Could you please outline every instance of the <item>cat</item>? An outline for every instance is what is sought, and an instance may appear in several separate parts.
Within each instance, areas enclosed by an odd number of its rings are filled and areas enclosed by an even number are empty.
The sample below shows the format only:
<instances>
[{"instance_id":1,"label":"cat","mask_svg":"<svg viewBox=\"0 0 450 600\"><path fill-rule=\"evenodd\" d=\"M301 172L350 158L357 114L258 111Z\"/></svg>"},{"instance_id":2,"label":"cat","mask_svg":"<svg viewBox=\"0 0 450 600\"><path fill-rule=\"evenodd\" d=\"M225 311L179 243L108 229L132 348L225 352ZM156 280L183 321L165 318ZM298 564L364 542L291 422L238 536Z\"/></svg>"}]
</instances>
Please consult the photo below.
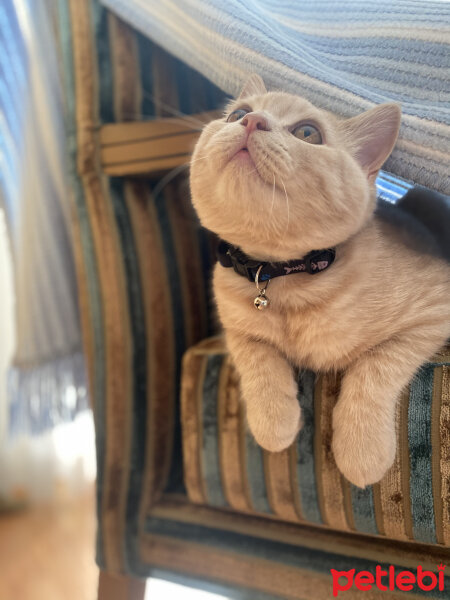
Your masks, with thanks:
<instances>
[{"instance_id":1,"label":"cat","mask_svg":"<svg viewBox=\"0 0 450 600\"><path fill-rule=\"evenodd\" d=\"M350 482L361 488L380 480L395 460L395 406L400 393L421 365L445 344L450 335L450 265L441 257L414 247L390 218L381 218L376 211L375 178L395 146L402 116L398 104L381 104L353 118L341 119L297 96L277 91L267 92L263 80L256 74L249 78L238 99L230 103L223 118L210 122L203 130L192 155L190 181L193 204L203 225L229 243L223 257L229 261L234 252L251 259L250 265L288 261L287 269L314 250L330 249L317 272L296 270L257 284L218 262L213 275L214 295L229 352L238 371L248 425L257 443L271 452L281 451L292 444L303 423L297 397L296 368L308 368L316 372L343 371L340 394L333 413L333 452L338 468ZM255 270L238 267L253 280Z\"/></svg>"}]
</instances>

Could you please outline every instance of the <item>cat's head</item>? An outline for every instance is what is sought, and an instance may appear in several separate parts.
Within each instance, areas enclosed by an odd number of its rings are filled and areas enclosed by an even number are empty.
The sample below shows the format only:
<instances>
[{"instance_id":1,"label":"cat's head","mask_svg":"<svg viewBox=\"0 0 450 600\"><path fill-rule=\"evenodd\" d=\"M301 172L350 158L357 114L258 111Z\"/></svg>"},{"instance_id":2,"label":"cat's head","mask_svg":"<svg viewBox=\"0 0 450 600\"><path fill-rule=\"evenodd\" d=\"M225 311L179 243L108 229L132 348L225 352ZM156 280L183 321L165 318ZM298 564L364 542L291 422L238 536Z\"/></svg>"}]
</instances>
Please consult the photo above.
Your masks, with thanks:
<instances>
[{"instance_id":1,"label":"cat's head","mask_svg":"<svg viewBox=\"0 0 450 600\"><path fill-rule=\"evenodd\" d=\"M261 78L253 74L247 82L238 99L230 103L224 117L208 124L204 129L196 146L191 163L191 191L194 205L204 226L213 231L227 241L242 248L247 254L264 259L281 260L296 258L312 250L335 246L347 239L362 227L374 210L375 202L374 182L380 168L393 149L400 125L400 108L395 104L383 104L351 119L340 119L297 96L281 92L267 92Z\"/></svg>"}]
</instances>

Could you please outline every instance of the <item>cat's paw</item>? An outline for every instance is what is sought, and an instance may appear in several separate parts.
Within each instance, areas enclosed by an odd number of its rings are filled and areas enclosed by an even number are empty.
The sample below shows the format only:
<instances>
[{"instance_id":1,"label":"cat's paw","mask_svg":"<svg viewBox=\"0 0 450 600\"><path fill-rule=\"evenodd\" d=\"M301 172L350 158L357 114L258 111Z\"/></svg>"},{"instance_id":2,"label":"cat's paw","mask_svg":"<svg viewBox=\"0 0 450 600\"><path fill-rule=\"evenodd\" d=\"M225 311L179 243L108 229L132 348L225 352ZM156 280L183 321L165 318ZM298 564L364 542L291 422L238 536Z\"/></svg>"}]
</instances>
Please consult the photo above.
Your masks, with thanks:
<instances>
[{"instance_id":1,"label":"cat's paw","mask_svg":"<svg viewBox=\"0 0 450 600\"><path fill-rule=\"evenodd\" d=\"M289 447L294 441L302 426L301 408L296 397L277 398L278 401L272 400L263 407L257 407L257 403L251 403L247 409L247 421L251 432L257 443L263 448L271 452L279 452Z\"/></svg>"},{"instance_id":2,"label":"cat's paw","mask_svg":"<svg viewBox=\"0 0 450 600\"><path fill-rule=\"evenodd\" d=\"M396 450L396 442L394 424L381 424L367 415L362 419L350 419L351 412L345 411L344 407L340 407L338 403L333 414L333 434L332 447L336 463L339 469L348 481L361 488L380 481L394 462Z\"/></svg>"}]
</instances>

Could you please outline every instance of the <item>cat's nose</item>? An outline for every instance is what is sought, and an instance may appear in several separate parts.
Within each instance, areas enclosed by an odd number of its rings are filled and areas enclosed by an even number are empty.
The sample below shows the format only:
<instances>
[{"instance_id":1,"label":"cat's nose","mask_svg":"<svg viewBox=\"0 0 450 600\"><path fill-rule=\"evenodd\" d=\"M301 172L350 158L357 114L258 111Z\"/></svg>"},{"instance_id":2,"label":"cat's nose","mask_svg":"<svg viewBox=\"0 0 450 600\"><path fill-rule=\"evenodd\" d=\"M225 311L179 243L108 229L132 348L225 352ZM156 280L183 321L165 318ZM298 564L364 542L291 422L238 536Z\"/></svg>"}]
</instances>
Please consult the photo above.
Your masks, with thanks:
<instances>
[{"instance_id":1,"label":"cat's nose","mask_svg":"<svg viewBox=\"0 0 450 600\"><path fill-rule=\"evenodd\" d=\"M270 129L267 121L265 117L258 113L249 113L241 120L241 124L246 128L248 133L249 133L257 129L267 131Z\"/></svg>"}]
</instances>

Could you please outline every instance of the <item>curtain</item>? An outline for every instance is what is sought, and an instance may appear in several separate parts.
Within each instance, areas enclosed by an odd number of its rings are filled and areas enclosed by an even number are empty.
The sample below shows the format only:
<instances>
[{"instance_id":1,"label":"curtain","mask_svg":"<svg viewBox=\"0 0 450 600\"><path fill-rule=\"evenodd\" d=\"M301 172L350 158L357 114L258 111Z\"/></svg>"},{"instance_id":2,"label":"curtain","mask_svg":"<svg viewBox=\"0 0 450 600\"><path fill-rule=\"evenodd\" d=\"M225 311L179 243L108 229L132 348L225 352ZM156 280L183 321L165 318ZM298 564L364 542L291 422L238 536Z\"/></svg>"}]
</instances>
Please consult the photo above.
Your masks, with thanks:
<instances>
[{"instance_id":1,"label":"curtain","mask_svg":"<svg viewBox=\"0 0 450 600\"><path fill-rule=\"evenodd\" d=\"M450 195L450 172L448 158L450 143L450 3L433 0L381 0L372 3L365 0L216 0L100 0L103 4L164 48L207 77L227 93L237 94L246 76L253 72L260 73L269 87L299 94L318 106L348 118L382 102L393 101L401 104L403 113L400 135L393 153L386 163L386 169L394 174Z\"/></svg>"},{"instance_id":2,"label":"curtain","mask_svg":"<svg viewBox=\"0 0 450 600\"><path fill-rule=\"evenodd\" d=\"M15 302L15 351L0 401L3 405L0 445L0 496L11 498L42 497L54 493L56 485L64 482L76 485L93 477L93 430L88 401L81 341L74 260L71 241L70 189L67 164L61 74L54 23L54 3L50 0L1 0L0 10L0 205L4 212L12 262Z\"/></svg>"}]
</instances>

